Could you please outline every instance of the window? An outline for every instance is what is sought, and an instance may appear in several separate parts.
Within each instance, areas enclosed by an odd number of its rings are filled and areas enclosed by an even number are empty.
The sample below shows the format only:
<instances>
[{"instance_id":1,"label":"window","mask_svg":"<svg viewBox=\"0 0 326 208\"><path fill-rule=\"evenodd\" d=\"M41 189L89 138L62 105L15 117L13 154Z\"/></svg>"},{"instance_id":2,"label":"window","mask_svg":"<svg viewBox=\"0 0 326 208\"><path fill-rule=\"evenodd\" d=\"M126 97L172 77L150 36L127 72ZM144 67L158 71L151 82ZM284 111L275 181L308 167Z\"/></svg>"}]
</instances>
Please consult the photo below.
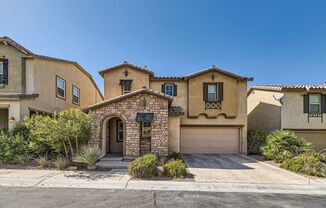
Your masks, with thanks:
<instances>
[{"instance_id":1,"label":"window","mask_svg":"<svg viewBox=\"0 0 326 208\"><path fill-rule=\"evenodd\" d=\"M79 88L78 88L74 86L73 87L73 91L72 102L75 104L80 104L80 92Z\"/></svg>"},{"instance_id":2,"label":"window","mask_svg":"<svg viewBox=\"0 0 326 208\"><path fill-rule=\"evenodd\" d=\"M170 96L174 96L174 85L172 84L165 84L165 94Z\"/></svg>"},{"instance_id":3,"label":"window","mask_svg":"<svg viewBox=\"0 0 326 208\"><path fill-rule=\"evenodd\" d=\"M309 113L312 114L320 114L321 112L321 95L319 94L310 94L309 97Z\"/></svg>"},{"instance_id":4,"label":"window","mask_svg":"<svg viewBox=\"0 0 326 208\"><path fill-rule=\"evenodd\" d=\"M120 84L122 88L122 94L130 93L132 89L132 80L120 80Z\"/></svg>"},{"instance_id":5,"label":"window","mask_svg":"<svg viewBox=\"0 0 326 208\"><path fill-rule=\"evenodd\" d=\"M57 97L65 99L66 94L65 89L66 91L66 84L65 80L57 76L56 79L56 86L57 88L56 93Z\"/></svg>"},{"instance_id":6,"label":"window","mask_svg":"<svg viewBox=\"0 0 326 208\"><path fill-rule=\"evenodd\" d=\"M151 123L147 122L143 122L142 125L142 137L145 138L151 137Z\"/></svg>"},{"instance_id":7,"label":"window","mask_svg":"<svg viewBox=\"0 0 326 208\"><path fill-rule=\"evenodd\" d=\"M121 120L117 120L117 139L116 137L117 142L123 142L123 122Z\"/></svg>"},{"instance_id":8,"label":"window","mask_svg":"<svg viewBox=\"0 0 326 208\"><path fill-rule=\"evenodd\" d=\"M8 59L0 59L0 84L8 84Z\"/></svg>"},{"instance_id":9,"label":"window","mask_svg":"<svg viewBox=\"0 0 326 208\"><path fill-rule=\"evenodd\" d=\"M4 73L4 65L2 61L0 63L0 75L3 75Z\"/></svg>"},{"instance_id":10,"label":"window","mask_svg":"<svg viewBox=\"0 0 326 208\"><path fill-rule=\"evenodd\" d=\"M217 101L217 85L215 84L209 84L207 90L208 88L207 96L208 94L208 101Z\"/></svg>"}]
</instances>

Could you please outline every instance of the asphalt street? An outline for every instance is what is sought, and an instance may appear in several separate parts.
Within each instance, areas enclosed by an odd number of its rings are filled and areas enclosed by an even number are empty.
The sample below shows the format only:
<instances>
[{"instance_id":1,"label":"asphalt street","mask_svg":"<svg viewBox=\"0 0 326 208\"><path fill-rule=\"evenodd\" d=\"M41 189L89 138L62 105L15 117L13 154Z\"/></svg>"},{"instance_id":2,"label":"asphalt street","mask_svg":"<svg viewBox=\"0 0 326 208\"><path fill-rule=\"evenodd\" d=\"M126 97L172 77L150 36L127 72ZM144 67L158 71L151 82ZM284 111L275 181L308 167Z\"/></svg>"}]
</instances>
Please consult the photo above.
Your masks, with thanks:
<instances>
[{"instance_id":1,"label":"asphalt street","mask_svg":"<svg viewBox=\"0 0 326 208\"><path fill-rule=\"evenodd\" d=\"M0 187L0 208L33 208L44 207L48 208L53 207L67 207L72 208L81 207L85 208L106 207L110 208L121 207L143 208L150 207L202 207L235 207L239 208L262 207L271 207L320 208L326 208L326 197L321 195L307 195L285 194L269 194L247 193L230 193L208 192L171 191L158 191L136 190L113 190L91 189L74 189L52 188L31 188L9 187Z\"/></svg>"}]
</instances>

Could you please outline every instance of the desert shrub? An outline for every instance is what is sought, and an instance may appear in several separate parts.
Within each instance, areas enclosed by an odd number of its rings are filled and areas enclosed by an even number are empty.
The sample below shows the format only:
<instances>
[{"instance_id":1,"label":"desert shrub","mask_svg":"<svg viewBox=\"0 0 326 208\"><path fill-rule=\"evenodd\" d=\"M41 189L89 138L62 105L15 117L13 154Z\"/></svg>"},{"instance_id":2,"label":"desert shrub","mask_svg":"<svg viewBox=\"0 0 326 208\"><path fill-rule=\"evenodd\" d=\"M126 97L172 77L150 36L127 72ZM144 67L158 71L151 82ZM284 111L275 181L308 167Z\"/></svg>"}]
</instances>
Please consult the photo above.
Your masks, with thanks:
<instances>
[{"instance_id":1,"label":"desert shrub","mask_svg":"<svg viewBox=\"0 0 326 208\"><path fill-rule=\"evenodd\" d=\"M183 157L182 159L181 153L179 153L173 152L169 154L169 158L171 158L175 160L179 160L183 161Z\"/></svg>"},{"instance_id":2,"label":"desert shrub","mask_svg":"<svg viewBox=\"0 0 326 208\"><path fill-rule=\"evenodd\" d=\"M42 155L49 155L53 152L60 154L64 154L66 158L71 158L79 153L79 146L87 144L88 140L89 140L92 128L92 122L91 115L86 114L78 109L70 109L59 112L59 114L55 114L51 117L38 114L32 116L32 117L24 119L24 124L28 130L30 139L29 146L32 151L37 154Z\"/></svg>"},{"instance_id":3,"label":"desert shrub","mask_svg":"<svg viewBox=\"0 0 326 208\"><path fill-rule=\"evenodd\" d=\"M88 168L91 168L96 166L96 163L100 158L102 154L100 150L98 148L94 147L87 146L83 146L82 148L81 146L81 150L80 152L77 156L73 158L73 161L79 163L86 164Z\"/></svg>"},{"instance_id":4,"label":"desert shrub","mask_svg":"<svg viewBox=\"0 0 326 208\"><path fill-rule=\"evenodd\" d=\"M41 156L36 159L36 160L39 166L43 167L41 168L46 168L50 167L50 162L47 156Z\"/></svg>"},{"instance_id":5,"label":"desert shrub","mask_svg":"<svg viewBox=\"0 0 326 208\"><path fill-rule=\"evenodd\" d=\"M309 152L297 156L291 159L285 160L281 165L282 168L295 172L315 176L326 177L326 159L320 153L314 152Z\"/></svg>"},{"instance_id":6,"label":"desert shrub","mask_svg":"<svg viewBox=\"0 0 326 208\"><path fill-rule=\"evenodd\" d=\"M58 156L56 160L54 161L55 167L59 170L64 170L68 168L70 164L70 163L69 159L66 158L62 156Z\"/></svg>"},{"instance_id":7,"label":"desert shrub","mask_svg":"<svg viewBox=\"0 0 326 208\"><path fill-rule=\"evenodd\" d=\"M277 162L282 162L285 160L290 159L300 154L308 152L313 150L313 146L312 144L307 142L303 139L299 139L293 132L289 131L278 130L271 133L267 136L267 144L262 147L263 155L268 159L272 159L276 161Z\"/></svg>"},{"instance_id":8,"label":"desert shrub","mask_svg":"<svg viewBox=\"0 0 326 208\"><path fill-rule=\"evenodd\" d=\"M158 158L156 155L150 154L148 154L137 158L128 165L128 171L131 176L138 178L149 178L153 177L157 175Z\"/></svg>"},{"instance_id":9,"label":"desert shrub","mask_svg":"<svg viewBox=\"0 0 326 208\"><path fill-rule=\"evenodd\" d=\"M186 171L186 167L184 163L180 160L177 160L166 163L163 167L163 173L164 175L169 177L174 178L186 177L187 173Z\"/></svg>"},{"instance_id":10,"label":"desert shrub","mask_svg":"<svg viewBox=\"0 0 326 208\"><path fill-rule=\"evenodd\" d=\"M14 136L15 135L10 135L10 134L4 131L0 131L0 161L5 162L14 162L15 157L19 155L24 155L28 153L28 148L26 142L21 135L18 134Z\"/></svg>"},{"instance_id":11,"label":"desert shrub","mask_svg":"<svg viewBox=\"0 0 326 208\"><path fill-rule=\"evenodd\" d=\"M253 129L249 129L248 132L248 153L251 154L261 154L262 152L261 147L263 147L266 143L266 136L265 132L260 129L255 130Z\"/></svg>"},{"instance_id":12,"label":"desert shrub","mask_svg":"<svg viewBox=\"0 0 326 208\"><path fill-rule=\"evenodd\" d=\"M14 162L15 163L20 165L24 165L28 163L32 158L29 154L24 154L22 155L18 155L14 156L13 160Z\"/></svg>"}]
</instances>

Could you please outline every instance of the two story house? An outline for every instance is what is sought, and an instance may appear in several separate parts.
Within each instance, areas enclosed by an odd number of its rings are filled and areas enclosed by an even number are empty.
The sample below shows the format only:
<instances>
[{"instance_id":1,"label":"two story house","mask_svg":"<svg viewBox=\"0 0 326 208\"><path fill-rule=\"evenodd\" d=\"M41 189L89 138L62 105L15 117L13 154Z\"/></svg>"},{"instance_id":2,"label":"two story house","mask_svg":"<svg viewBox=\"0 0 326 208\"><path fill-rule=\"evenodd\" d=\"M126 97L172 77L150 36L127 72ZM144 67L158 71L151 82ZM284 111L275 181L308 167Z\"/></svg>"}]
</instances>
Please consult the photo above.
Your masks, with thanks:
<instances>
[{"instance_id":1,"label":"two story house","mask_svg":"<svg viewBox=\"0 0 326 208\"><path fill-rule=\"evenodd\" d=\"M323 120L326 112L326 83L322 84L298 85L257 85L250 88L248 92L248 127L252 129L261 129L268 133L271 131L279 129L294 131L298 137L303 138L314 144L317 150L320 150L326 148L326 121Z\"/></svg>"},{"instance_id":2,"label":"two story house","mask_svg":"<svg viewBox=\"0 0 326 208\"><path fill-rule=\"evenodd\" d=\"M101 71L100 75L104 78L104 101L90 106L86 110L93 114L95 128L91 140L92 144L100 147L104 155L113 153L121 154L125 157L134 157L142 154L151 153L162 155L166 155L170 152L193 153L247 153L247 101L246 97L247 89L247 81L253 80L218 68L214 66L182 77L158 77L149 69L125 62Z\"/></svg>"},{"instance_id":3,"label":"two story house","mask_svg":"<svg viewBox=\"0 0 326 208\"><path fill-rule=\"evenodd\" d=\"M37 112L44 114L49 114L69 108L84 108L92 104L97 103L103 100L103 96L94 81L91 75L76 62L49 57L35 54L8 37L0 37L0 128L11 128L17 121L21 120L25 117Z\"/></svg>"}]
</instances>

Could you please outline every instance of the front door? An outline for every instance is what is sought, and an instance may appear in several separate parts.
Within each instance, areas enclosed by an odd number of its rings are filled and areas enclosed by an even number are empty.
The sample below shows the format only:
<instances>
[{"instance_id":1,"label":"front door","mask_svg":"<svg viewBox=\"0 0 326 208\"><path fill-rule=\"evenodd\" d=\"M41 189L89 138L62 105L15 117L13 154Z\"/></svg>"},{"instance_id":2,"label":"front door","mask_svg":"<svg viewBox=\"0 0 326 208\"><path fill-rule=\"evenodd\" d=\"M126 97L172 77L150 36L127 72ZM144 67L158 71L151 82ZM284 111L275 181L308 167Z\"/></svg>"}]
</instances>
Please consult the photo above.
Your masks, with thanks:
<instances>
[{"instance_id":1,"label":"front door","mask_svg":"<svg viewBox=\"0 0 326 208\"><path fill-rule=\"evenodd\" d=\"M108 150L108 154L122 154L123 150L124 129L123 121L118 118L113 118L109 120L108 131L108 141L109 139L107 150Z\"/></svg>"}]
</instances>

